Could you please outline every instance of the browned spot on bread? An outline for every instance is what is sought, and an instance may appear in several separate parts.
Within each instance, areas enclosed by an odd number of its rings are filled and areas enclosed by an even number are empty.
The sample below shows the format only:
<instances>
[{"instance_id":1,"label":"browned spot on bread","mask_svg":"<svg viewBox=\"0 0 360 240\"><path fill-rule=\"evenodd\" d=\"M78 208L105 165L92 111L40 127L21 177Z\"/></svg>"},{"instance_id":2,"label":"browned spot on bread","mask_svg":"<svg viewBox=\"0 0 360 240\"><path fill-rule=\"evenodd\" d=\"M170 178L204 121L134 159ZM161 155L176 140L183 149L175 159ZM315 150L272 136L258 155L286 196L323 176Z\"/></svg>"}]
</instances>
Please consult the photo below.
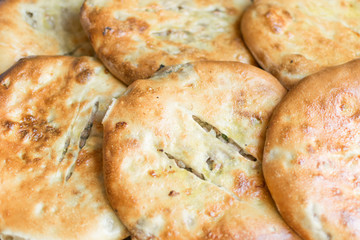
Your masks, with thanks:
<instances>
[{"instance_id":1,"label":"browned spot on bread","mask_svg":"<svg viewBox=\"0 0 360 240\"><path fill-rule=\"evenodd\" d=\"M270 27L272 32L279 34L284 32L286 27L292 19L292 18L289 12L285 10L274 7L271 7L265 14L266 19L267 19L268 26Z\"/></svg>"},{"instance_id":2,"label":"browned spot on bread","mask_svg":"<svg viewBox=\"0 0 360 240\"><path fill-rule=\"evenodd\" d=\"M123 24L118 26L117 30L119 30L123 32L127 32L136 31L140 33L142 33L147 29L149 28L149 24L145 21L134 17L130 17L121 23Z\"/></svg>"},{"instance_id":3,"label":"browned spot on bread","mask_svg":"<svg viewBox=\"0 0 360 240\"><path fill-rule=\"evenodd\" d=\"M77 74L76 79L78 82L82 84L87 82L93 73L93 71L89 69L86 69Z\"/></svg>"},{"instance_id":4,"label":"browned spot on bread","mask_svg":"<svg viewBox=\"0 0 360 240\"><path fill-rule=\"evenodd\" d=\"M41 140L47 141L46 140L53 136L58 136L60 133L60 129L58 129L52 126L45 120L38 119L31 115L25 115L20 122L13 122L6 120L8 121L3 122L2 126L7 130L5 131L15 131L18 133L18 137L21 139L27 138L32 141L37 142Z\"/></svg>"},{"instance_id":5,"label":"browned spot on bread","mask_svg":"<svg viewBox=\"0 0 360 240\"><path fill-rule=\"evenodd\" d=\"M116 123L116 124L115 128L118 129L123 129L127 127L127 123L125 122L120 122Z\"/></svg>"},{"instance_id":6,"label":"browned spot on bread","mask_svg":"<svg viewBox=\"0 0 360 240\"><path fill-rule=\"evenodd\" d=\"M3 126L8 130L11 130L13 128L14 124L13 122L6 120L8 121L3 122Z\"/></svg>"},{"instance_id":7,"label":"browned spot on bread","mask_svg":"<svg viewBox=\"0 0 360 240\"><path fill-rule=\"evenodd\" d=\"M245 173L237 171L235 174L234 172L235 180L233 192L240 198L247 198L247 197L251 198L255 198L260 197L265 194L263 192L265 188L265 183L263 179L246 176Z\"/></svg>"},{"instance_id":8,"label":"browned spot on bread","mask_svg":"<svg viewBox=\"0 0 360 240\"><path fill-rule=\"evenodd\" d=\"M87 82L94 73L92 69L89 68L88 63L89 62L79 59L75 59L73 63L73 69L76 75L75 77L77 82L81 84L83 84Z\"/></svg>"}]
</instances>

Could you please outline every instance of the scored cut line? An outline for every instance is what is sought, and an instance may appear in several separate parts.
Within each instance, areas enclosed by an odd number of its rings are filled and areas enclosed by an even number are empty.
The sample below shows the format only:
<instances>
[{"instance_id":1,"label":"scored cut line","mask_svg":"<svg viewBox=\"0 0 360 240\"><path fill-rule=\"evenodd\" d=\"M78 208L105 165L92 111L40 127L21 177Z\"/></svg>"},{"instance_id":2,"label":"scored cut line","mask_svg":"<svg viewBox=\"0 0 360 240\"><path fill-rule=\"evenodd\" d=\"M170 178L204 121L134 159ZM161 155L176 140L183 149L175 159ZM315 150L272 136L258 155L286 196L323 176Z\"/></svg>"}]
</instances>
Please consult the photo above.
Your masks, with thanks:
<instances>
[{"instance_id":1,"label":"scored cut line","mask_svg":"<svg viewBox=\"0 0 360 240\"><path fill-rule=\"evenodd\" d=\"M214 131L216 135L215 137L225 143L230 144L238 149L239 154L243 156L246 159L252 161L257 161L257 159L253 156L249 154L246 153L244 149L237 144L234 140L230 138L225 134L223 134L220 130L208 123L204 121L203 121L198 117L194 115L192 117L195 122L204 130L207 132L209 132Z\"/></svg>"},{"instance_id":2,"label":"scored cut line","mask_svg":"<svg viewBox=\"0 0 360 240\"><path fill-rule=\"evenodd\" d=\"M167 157L169 160L173 160L178 167L185 170L191 174L196 176L199 179L206 182L207 183L215 186L219 188L226 193L230 195L235 199L239 201L241 199L232 192L222 186L219 185L214 183L213 182L206 179L205 178L203 174L196 171L190 167L186 165L183 161L178 159L174 157L170 154L166 152L165 153L163 149L158 149L158 152L163 152Z\"/></svg>"}]
</instances>

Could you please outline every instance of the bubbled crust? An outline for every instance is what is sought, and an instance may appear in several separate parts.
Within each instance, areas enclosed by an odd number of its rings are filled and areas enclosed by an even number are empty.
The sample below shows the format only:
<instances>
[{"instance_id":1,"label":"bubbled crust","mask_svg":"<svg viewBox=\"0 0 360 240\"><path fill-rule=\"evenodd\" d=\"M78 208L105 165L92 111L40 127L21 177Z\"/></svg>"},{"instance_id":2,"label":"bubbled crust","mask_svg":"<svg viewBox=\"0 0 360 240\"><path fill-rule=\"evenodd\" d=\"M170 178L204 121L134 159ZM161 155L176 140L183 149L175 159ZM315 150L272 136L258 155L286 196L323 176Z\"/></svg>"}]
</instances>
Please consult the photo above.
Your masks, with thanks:
<instances>
[{"instance_id":1,"label":"bubbled crust","mask_svg":"<svg viewBox=\"0 0 360 240\"><path fill-rule=\"evenodd\" d=\"M88 0L83 4L81 19L83 25L98 56L112 73L126 84L130 84L133 80L148 78L162 66L173 65L192 61L215 60L242 61L246 63L255 64L254 60L244 45L240 35L238 23L244 8L250 4L250 0L213 0L209 1L199 0L172 1L166 0L126 0L122 1L110 0L103 1L93 0Z\"/></svg>"},{"instance_id":2,"label":"bubbled crust","mask_svg":"<svg viewBox=\"0 0 360 240\"><path fill-rule=\"evenodd\" d=\"M4 72L8 68L21 58L33 55L58 55L67 54L76 56L87 55L93 55L93 51L85 34L82 29L79 18L80 10L83 0L71 0L67 1L51 0L1 0L0 5L0 73Z\"/></svg>"},{"instance_id":3,"label":"bubbled crust","mask_svg":"<svg viewBox=\"0 0 360 240\"><path fill-rule=\"evenodd\" d=\"M112 98L121 94L126 88L109 74L99 62L87 57L36 57L21 60L9 70L0 76L0 218L0 238L9 239L4 236L25 239L122 239L129 234L117 218L107 201L103 185L102 162L102 118ZM88 127L92 125L91 134Z\"/></svg>"},{"instance_id":4,"label":"bubbled crust","mask_svg":"<svg viewBox=\"0 0 360 240\"><path fill-rule=\"evenodd\" d=\"M360 115L360 60L355 60L344 65L330 68L310 76L289 92L274 113L268 129L264 154L264 163L263 167L265 178L271 193L284 219L301 235L306 239L360 239L360 214L358 210L360 206L359 189L360 173L359 169Z\"/></svg>"},{"instance_id":5,"label":"bubbled crust","mask_svg":"<svg viewBox=\"0 0 360 240\"><path fill-rule=\"evenodd\" d=\"M356 0L337 0L333 1L323 0L306 0L302 1L290 0L255 0L253 4L245 11L242 22L241 27L244 40L257 61L263 68L271 73L279 79L285 87L290 88L292 87L303 78L326 67L342 64L355 58L360 57L360 3Z\"/></svg>"},{"instance_id":6,"label":"bubbled crust","mask_svg":"<svg viewBox=\"0 0 360 240\"><path fill-rule=\"evenodd\" d=\"M105 183L110 203L124 224L136 239L299 239L283 221L277 212L265 185L261 168L261 158L265 129L272 110L285 93L285 89L269 74L255 67L237 62L199 62L167 67L148 80L136 80L121 97L110 108L104 120L104 165ZM225 137L221 140L201 127L199 120L221 131L220 135ZM239 154L239 150L235 145L241 146L246 154L256 157L258 161L252 161ZM233 139L236 143L231 145L223 139Z\"/></svg>"}]
</instances>

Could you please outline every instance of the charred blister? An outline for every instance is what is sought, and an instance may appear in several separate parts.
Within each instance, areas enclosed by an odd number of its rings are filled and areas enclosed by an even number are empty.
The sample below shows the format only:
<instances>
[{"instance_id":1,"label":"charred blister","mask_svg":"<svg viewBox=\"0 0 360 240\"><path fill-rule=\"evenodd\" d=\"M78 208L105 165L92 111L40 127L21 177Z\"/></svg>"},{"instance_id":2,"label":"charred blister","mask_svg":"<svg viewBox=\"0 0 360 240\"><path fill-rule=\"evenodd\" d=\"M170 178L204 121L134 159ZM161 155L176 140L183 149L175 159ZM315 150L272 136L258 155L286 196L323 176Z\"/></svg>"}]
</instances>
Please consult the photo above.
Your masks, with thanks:
<instances>
[{"instance_id":1,"label":"charred blister","mask_svg":"<svg viewBox=\"0 0 360 240\"><path fill-rule=\"evenodd\" d=\"M1 74L0 77L0 84L6 89L8 89L10 85L10 79L8 78L3 78Z\"/></svg>"},{"instance_id":2,"label":"charred blister","mask_svg":"<svg viewBox=\"0 0 360 240\"><path fill-rule=\"evenodd\" d=\"M165 67L165 65L161 64L160 64L159 68L156 70L159 71Z\"/></svg>"},{"instance_id":3,"label":"charred blister","mask_svg":"<svg viewBox=\"0 0 360 240\"><path fill-rule=\"evenodd\" d=\"M110 32L110 33L114 30L110 27L105 27L102 34L104 35L102 36L104 36L108 35L106 34Z\"/></svg>"},{"instance_id":4,"label":"charred blister","mask_svg":"<svg viewBox=\"0 0 360 240\"><path fill-rule=\"evenodd\" d=\"M174 197L180 194L181 193L174 191L176 190L171 190L168 195L168 196L173 197Z\"/></svg>"}]
</instances>

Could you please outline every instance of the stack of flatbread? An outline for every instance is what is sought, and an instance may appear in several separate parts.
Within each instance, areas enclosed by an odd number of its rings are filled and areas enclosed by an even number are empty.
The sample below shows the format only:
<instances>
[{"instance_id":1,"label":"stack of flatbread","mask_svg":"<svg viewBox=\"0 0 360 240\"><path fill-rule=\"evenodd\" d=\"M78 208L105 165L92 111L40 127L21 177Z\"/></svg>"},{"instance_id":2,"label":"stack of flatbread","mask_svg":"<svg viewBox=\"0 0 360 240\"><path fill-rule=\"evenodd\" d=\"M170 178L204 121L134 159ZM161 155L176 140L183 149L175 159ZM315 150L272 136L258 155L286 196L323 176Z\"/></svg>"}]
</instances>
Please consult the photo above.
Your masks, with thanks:
<instances>
[{"instance_id":1,"label":"stack of flatbread","mask_svg":"<svg viewBox=\"0 0 360 240\"><path fill-rule=\"evenodd\" d=\"M0 240L96 239L113 240L129 239L138 240L196 240L304 240L360 239L360 58L360 2L355 0L119 0L0 0Z\"/></svg>"}]
</instances>

